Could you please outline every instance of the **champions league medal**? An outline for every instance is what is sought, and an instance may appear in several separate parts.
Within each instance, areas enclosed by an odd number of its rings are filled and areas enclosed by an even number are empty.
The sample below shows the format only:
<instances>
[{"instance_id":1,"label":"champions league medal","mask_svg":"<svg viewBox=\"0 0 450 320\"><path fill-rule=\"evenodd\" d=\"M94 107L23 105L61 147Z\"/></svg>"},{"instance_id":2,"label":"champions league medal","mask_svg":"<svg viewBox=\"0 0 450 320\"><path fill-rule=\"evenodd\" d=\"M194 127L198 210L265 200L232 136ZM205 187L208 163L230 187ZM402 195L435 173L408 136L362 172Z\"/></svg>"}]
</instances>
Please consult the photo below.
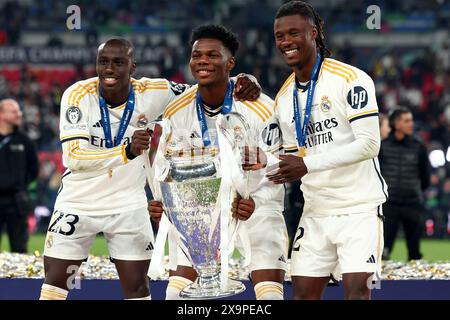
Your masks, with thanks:
<instances>
[{"instance_id":1,"label":"champions league medal","mask_svg":"<svg viewBox=\"0 0 450 320\"><path fill-rule=\"evenodd\" d=\"M316 83L317 81L321 63L321 54L317 52L316 61L311 74L307 91L307 98L304 113L303 126L301 120L301 112L299 104L298 94L298 90L297 81L294 82L293 95L293 101L294 117L296 134L297 144L299 148L298 151L298 156L304 157L306 153L305 145L308 132L307 128L309 126L313 100Z\"/></svg>"},{"instance_id":2,"label":"champions league medal","mask_svg":"<svg viewBox=\"0 0 450 320\"><path fill-rule=\"evenodd\" d=\"M132 117L135 105L135 95L133 87L130 82L130 91L127 100L125 108L120 124L117 134L117 136L114 140L112 136L111 127L109 113L107 103L103 96L101 95L100 86L98 90L99 101L99 105L101 117L100 121L102 125L105 138L105 142L106 148L110 148L117 147L121 142L124 136L130 121ZM112 178L113 169L109 167L108 172L109 178Z\"/></svg>"},{"instance_id":3,"label":"champions league medal","mask_svg":"<svg viewBox=\"0 0 450 320\"><path fill-rule=\"evenodd\" d=\"M298 150L298 156L301 157L305 157L306 153L306 148L304 147L299 147Z\"/></svg>"}]
</instances>

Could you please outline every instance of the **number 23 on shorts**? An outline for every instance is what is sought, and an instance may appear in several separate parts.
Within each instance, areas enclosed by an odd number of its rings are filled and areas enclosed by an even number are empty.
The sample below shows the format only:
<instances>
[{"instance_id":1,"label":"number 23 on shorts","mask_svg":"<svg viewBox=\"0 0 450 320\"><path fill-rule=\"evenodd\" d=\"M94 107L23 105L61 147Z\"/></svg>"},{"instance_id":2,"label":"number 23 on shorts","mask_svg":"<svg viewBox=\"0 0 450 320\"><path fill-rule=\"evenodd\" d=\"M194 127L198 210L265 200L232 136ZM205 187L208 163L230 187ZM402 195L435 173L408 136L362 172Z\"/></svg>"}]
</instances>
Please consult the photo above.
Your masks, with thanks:
<instances>
[{"instance_id":1,"label":"number 23 on shorts","mask_svg":"<svg viewBox=\"0 0 450 320\"><path fill-rule=\"evenodd\" d=\"M78 221L79 221L79 217L78 215L70 214L66 214L62 212L58 211L54 211L54 215L57 216L54 220L50 225L48 229L48 232L58 233L62 235L68 236L72 235L75 231L75 226Z\"/></svg>"}]
</instances>

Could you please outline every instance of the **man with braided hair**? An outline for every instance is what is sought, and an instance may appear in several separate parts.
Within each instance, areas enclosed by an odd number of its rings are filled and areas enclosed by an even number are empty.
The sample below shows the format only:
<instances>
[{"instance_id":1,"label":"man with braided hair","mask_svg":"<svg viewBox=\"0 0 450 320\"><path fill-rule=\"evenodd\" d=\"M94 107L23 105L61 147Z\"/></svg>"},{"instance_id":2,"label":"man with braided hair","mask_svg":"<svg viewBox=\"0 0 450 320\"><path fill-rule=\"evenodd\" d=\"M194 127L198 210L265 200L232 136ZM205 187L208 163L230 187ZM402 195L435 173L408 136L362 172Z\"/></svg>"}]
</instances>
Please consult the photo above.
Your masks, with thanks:
<instances>
[{"instance_id":1,"label":"man with braided hair","mask_svg":"<svg viewBox=\"0 0 450 320\"><path fill-rule=\"evenodd\" d=\"M320 299L332 273L337 271L342 274L345 299L370 299L373 276L379 274L383 242L381 204L386 201L387 191L386 185L380 173L377 157L380 145L380 138L378 122L378 110L373 81L366 73L357 68L330 58L330 53L324 43L323 22L311 5L298 1L291 1L280 7L275 17L274 30L276 46L286 63L293 71L280 90L275 100L275 114L278 118L283 138L283 145L288 154L280 156L279 168L268 176L276 185L300 180L305 202L304 209L293 244L291 270L295 299Z\"/></svg>"}]
</instances>

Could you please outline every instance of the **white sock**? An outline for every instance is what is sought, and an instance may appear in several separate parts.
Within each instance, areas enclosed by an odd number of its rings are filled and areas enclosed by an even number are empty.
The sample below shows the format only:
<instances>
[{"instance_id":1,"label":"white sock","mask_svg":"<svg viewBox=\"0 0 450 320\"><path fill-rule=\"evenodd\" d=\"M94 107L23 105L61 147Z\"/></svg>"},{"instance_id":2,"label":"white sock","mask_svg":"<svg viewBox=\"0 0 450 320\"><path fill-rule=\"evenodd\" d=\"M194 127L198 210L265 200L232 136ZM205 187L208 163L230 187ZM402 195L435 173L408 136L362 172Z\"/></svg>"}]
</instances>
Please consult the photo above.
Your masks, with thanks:
<instances>
[{"instance_id":1,"label":"white sock","mask_svg":"<svg viewBox=\"0 0 450 320\"><path fill-rule=\"evenodd\" d=\"M139 298L133 298L123 299L126 300L152 300L151 297L151 295L148 296Z\"/></svg>"},{"instance_id":2,"label":"white sock","mask_svg":"<svg viewBox=\"0 0 450 320\"><path fill-rule=\"evenodd\" d=\"M277 282L271 281L264 281L256 284L254 287L256 298L258 300L282 300L284 299L283 292L284 292L283 288L283 284Z\"/></svg>"},{"instance_id":3,"label":"white sock","mask_svg":"<svg viewBox=\"0 0 450 320\"><path fill-rule=\"evenodd\" d=\"M44 283L41 288L41 292L39 300L66 300L69 291L61 288Z\"/></svg>"},{"instance_id":4,"label":"white sock","mask_svg":"<svg viewBox=\"0 0 450 320\"><path fill-rule=\"evenodd\" d=\"M172 276L170 277L169 278L169 282L166 291L166 300L181 300L181 298L179 295L183 288L184 288L194 282L186 278L179 276Z\"/></svg>"}]
</instances>

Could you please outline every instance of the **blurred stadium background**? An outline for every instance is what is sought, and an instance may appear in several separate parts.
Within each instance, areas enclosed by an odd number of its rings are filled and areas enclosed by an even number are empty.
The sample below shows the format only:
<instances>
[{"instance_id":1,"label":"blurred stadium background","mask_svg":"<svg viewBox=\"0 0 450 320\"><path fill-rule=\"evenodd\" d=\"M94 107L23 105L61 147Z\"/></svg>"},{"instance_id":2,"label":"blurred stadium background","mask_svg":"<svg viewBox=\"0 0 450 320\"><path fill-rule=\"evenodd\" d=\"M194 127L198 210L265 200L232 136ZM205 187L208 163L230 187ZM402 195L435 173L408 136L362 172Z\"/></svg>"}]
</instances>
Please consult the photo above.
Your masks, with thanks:
<instances>
[{"instance_id":1,"label":"blurred stadium background","mask_svg":"<svg viewBox=\"0 0 450 320\"><path fill-rule=\"evenodd\" d=\"M0 98L12 97L18 100L24 113L25 124L23 129L38 146L40 163L39 179L29 187L34 203L34 209L29 218L30 239L29 252L42 251L45 232L53 206L63 170L58 132L60 99L63 91L75 81L95 76L95 55L98 44L111 36L122 36L130 39L136 46L138 69L136 77L162 77L178 82L193 83L187 65L190 49L187 43L191 28L207 22L220 23L232 28L239 36L241 44L234 73L245 72L256 76L267 93L273 98L289 72L275 51L273 40L273 21L276 10L285 0L227 0L201 1L197 0L153 1L142 0L66 1L0 0ZM384 114L399 104L411 108L415 116L416 132L426 143L433 170L431 186L426 193L425 209L423 213L423 234L422 251L426 260L450 260L450 56L450 2L445 0L364 1L330 0L317 0L312 3L325 22L326 41L335 58L363 69L375 80L379 108ZM66 11L71 4L77 4L81 10L81 30L68 30L66 21L70 15ZM381 29L368 30L366 23L371 14L366 12L368 6L376 4L381 10ZM392 259L406 260L405 242L398 241ZM92 253L107 255L106 246L100 239L94 246ZM9 249L5 236L0 251Z\"/></svg>"}]
</instances>

